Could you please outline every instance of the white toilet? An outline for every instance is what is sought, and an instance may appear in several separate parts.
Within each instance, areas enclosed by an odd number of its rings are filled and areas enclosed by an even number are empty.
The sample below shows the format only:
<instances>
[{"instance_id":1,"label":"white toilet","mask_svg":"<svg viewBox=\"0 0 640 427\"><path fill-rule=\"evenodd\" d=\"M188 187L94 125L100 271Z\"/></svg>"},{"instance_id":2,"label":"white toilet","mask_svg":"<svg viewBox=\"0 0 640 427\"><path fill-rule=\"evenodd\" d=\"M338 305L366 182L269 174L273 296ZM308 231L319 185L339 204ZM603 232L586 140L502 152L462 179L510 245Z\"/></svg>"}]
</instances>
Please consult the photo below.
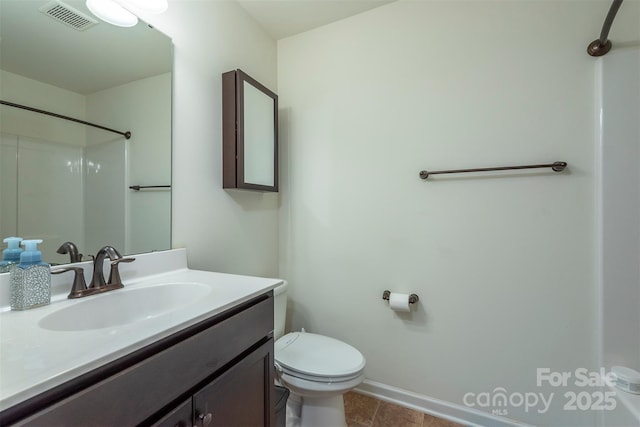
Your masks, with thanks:
<instances>
[{"instance_id":1,"label":"white toilet","mask_svg":"<svg viewBox=\"0 0 640 427\"><path fill-rule=\"evenodd\" d=\"M299 427L346 427L344 409L343 394L359 385L364 379L365 358L357 349L337 339L306 332L293 332L283 336L287 301L286 292L288 284L285 282L274 290L275 300L274 323L276 377L282 385L291 391L290 401L300 402Z\"/></svg>"}]
</instances>

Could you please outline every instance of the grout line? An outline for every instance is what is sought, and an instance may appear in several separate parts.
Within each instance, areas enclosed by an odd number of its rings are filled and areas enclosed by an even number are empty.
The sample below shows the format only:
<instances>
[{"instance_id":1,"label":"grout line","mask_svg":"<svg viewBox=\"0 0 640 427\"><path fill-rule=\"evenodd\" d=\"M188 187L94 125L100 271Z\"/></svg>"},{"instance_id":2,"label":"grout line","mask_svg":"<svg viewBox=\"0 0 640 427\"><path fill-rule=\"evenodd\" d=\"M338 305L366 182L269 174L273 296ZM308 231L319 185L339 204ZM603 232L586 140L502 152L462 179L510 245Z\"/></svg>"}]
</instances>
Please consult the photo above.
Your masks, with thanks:
<instances>
[{"instance_id":1,"label":"grout line","mask_svg":"<svg viewBox=\"0 0 640 427\"><path fill-rule=\"evenodd\" d=\"M379 399L375 399L377 402L376 408L371 419L371 422L370 427L373 427L374 422L380 407L381 402Z\"/></svg>"}]
</instances>

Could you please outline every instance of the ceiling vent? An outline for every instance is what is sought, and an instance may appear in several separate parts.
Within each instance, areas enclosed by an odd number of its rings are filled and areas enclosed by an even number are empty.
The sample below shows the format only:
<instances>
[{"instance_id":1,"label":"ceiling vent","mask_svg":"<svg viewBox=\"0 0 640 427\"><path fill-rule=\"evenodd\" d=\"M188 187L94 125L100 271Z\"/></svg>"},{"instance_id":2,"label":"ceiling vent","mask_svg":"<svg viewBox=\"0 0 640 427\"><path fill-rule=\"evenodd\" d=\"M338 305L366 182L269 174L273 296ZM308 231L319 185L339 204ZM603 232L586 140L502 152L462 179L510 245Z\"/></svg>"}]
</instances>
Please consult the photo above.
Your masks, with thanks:
<instances>
[{"instance_id":1,"label":"ceiling vent","mask_svg":"<svg viewBox=\"0 0 640 427\"><path fill-rule=\"evenodd\" d=\"M58 0L52 0L38 9L53 19L79 31L83 31L99 23L98 21L68 5Z\"/></svg>"}]
</instances>

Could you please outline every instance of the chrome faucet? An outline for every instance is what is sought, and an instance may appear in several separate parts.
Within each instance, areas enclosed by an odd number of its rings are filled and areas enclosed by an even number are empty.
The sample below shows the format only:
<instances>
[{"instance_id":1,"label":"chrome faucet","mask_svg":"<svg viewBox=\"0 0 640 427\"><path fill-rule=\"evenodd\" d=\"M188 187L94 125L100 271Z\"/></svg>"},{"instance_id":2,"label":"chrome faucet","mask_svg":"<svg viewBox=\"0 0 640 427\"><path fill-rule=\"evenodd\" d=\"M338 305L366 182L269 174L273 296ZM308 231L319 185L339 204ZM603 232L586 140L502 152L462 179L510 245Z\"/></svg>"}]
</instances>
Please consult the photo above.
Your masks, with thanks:
<instances>
[{"instance_id":1,"label":"chrome faucet","mask_svg":"<svg viewBox=\"0 0 640 427\"><path fill-rule=\"evenodd\" d=\"M81 262L82 258L82 254L78 254L78 248L73 242L67 241L60 246L57 250L57 254L69 254L70 258L70 263L74 263Z\"/></svg>"}]
</instances>

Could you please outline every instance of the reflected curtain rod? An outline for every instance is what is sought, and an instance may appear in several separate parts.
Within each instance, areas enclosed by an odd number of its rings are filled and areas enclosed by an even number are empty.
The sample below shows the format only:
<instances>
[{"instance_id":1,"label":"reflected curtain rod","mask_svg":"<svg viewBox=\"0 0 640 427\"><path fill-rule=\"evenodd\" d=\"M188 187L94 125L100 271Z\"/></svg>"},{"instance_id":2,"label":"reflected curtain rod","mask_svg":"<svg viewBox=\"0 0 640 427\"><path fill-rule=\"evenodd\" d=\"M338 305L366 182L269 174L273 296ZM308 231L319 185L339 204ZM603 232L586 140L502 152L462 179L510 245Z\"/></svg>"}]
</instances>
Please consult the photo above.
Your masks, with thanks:
<instances>
[{"instance_id":1,"label":"reflected curtain rod","mask_svg":"<svg viewBox=\"0 0 640 427\"><path fill-rule=\"evenodd\" d=\"M600 38L595 40L588 45L587 49L587 53L592 56L596 57L605 55L611 49L612 45L611 41L608 39L608 35L618 10L621 5L623 0L613 0L612 4L606 17L601 31Z\"/></svg>"},{"instance_id":2,"label":"reflected curtain rod","mask_svg":"<svg viewBox=\"0 0 640 427\"><path fill-rule=\"evenodd\" d=\"M129 131L123 132L86 121L55 113L19 104L13 103L8 101L0 100L0 104L5 105L12 107L26 110L70 121L101 129L107 131L118 134L124 136L127 140L131 138L131 132Z\"/></svg>"}]
</instances>

